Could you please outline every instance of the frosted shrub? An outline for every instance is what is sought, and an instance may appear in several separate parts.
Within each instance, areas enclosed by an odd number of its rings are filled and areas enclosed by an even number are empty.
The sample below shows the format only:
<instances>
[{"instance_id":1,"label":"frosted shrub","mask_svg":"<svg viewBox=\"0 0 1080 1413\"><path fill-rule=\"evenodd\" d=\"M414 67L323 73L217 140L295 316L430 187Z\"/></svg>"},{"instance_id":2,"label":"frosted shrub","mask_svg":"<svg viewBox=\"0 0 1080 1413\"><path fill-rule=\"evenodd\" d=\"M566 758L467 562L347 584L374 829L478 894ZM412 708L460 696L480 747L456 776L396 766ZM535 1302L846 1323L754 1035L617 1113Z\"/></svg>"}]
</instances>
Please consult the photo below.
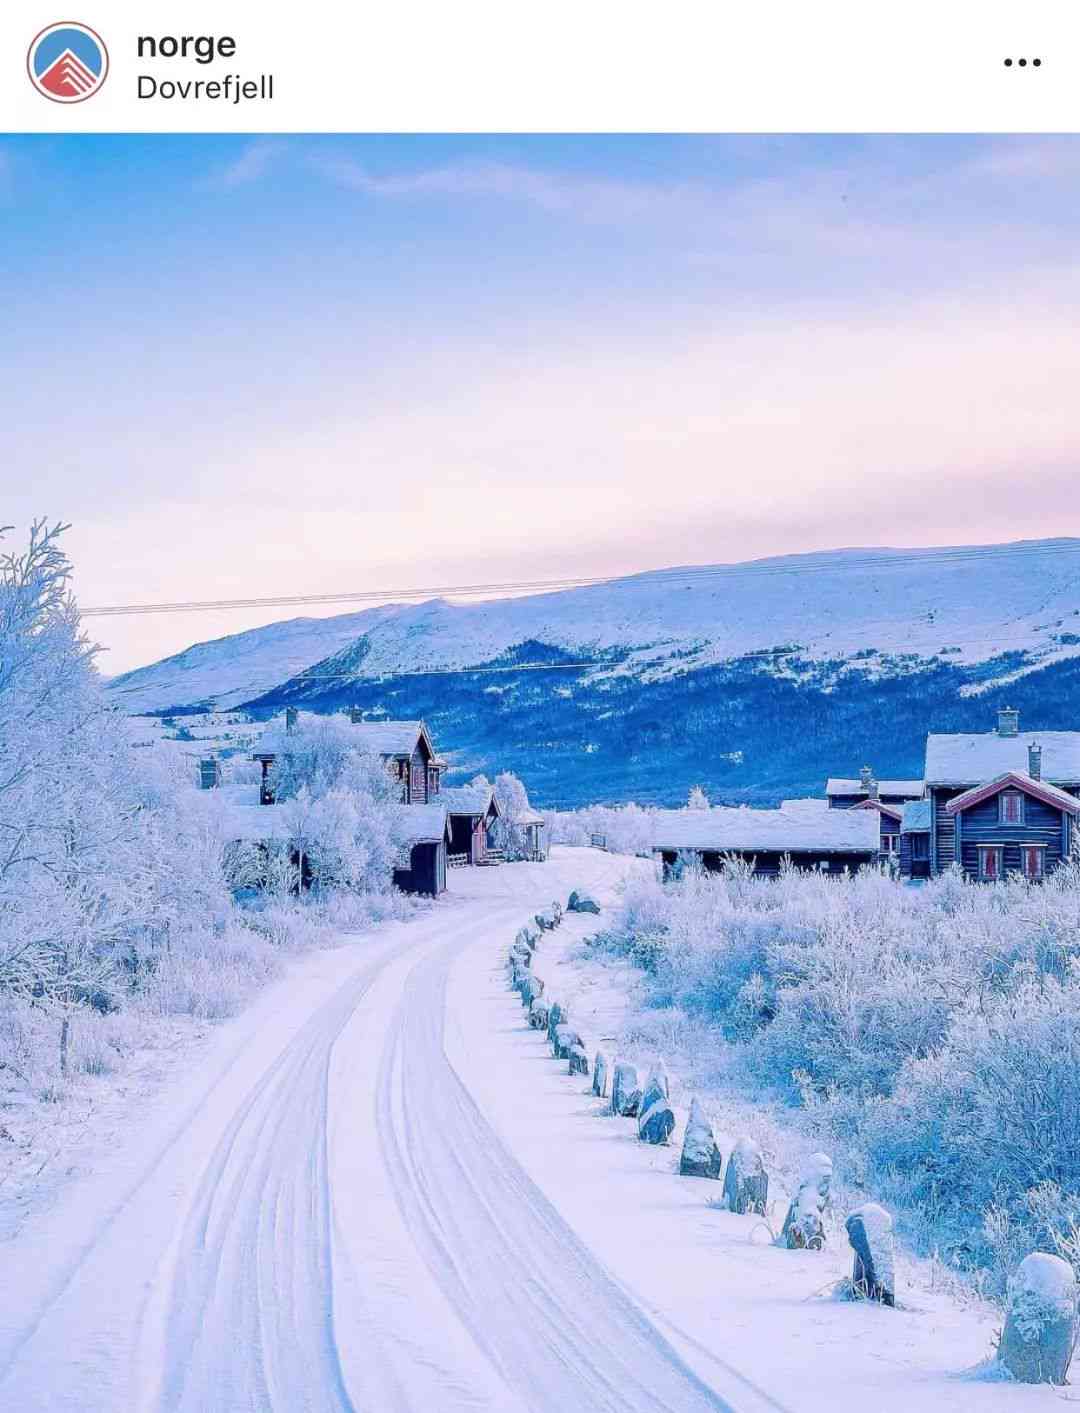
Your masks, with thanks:
<instances>
[{"instance_id":1,"label":"frosted shrub","mask_svg":"<svg viewBox=\"0 0 1080 1413\"><path fill-rule=\"evenodd\" d=\"M942 1242L960 1263L1004 1261L1036 1243L1080 1260L1079 1215L1062 1195L1080 1190L1080 874L1074 862L1038 886L1016 881L990 887L970 884L954 871L915 891L873 871L842 879L788 871L776 880L756 879L737 866L713 875L693 871L673 884L647 879L630 882L598 943L641 965L648 1004L664 1017L679 1013L726 1042L727 1073L812 1110L812 1126L844 1143L850 1162L902 1207L928 1242Z\"/></svg>"},{"instance_id":2,"label":"frosted shrub","mask_svg":"<svg viewBox=\"0 0 1080 1413\"><path fill-rule=\"evenodd\" d=\"M548 837L551 843L586 847L595 835L602 836L609 851L634 855L651 855L654 812L634 804L614 807L594 806L567 812L550 811L546 816Z\"/></svg>"}]
</instances>

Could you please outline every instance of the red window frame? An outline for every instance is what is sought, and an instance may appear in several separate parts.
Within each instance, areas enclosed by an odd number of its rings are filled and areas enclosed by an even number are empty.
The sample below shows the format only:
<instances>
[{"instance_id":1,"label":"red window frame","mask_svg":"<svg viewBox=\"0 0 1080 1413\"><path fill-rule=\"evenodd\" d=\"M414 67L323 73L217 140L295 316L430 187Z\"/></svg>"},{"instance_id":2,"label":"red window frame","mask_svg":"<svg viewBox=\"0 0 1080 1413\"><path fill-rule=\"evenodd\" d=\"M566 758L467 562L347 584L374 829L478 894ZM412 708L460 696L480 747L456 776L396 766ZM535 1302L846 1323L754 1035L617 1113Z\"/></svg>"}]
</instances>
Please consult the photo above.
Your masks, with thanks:
<instances>
[{"instance_id":1,"label":"red window frame","mask_svg":"<svg viewBox=\"0 0 1080 1413\"><path fill-rule=\"evenodd\" d=\"M978 877L984 881L999 881L1003 878L1004 866L1004 847L1000 845L979 845L978 850ZM990 860L993 860L993 867L990 866Z\"/></svg>"},{"instance_id":2,"label":"red window frame","mask_svg":"<svg viewBox=\"0 0 1080 1413\"><path fill-rule=\"evenodd\" d=\"M1019 791L1004 791L999 796L999 824L1024 824L1024 797ZM1016 812L1010 812L1014 806Z\"/></svg>"},{"instance_id":3,"label":"red window frame","mask_svg":"<svg viewBox=\"0 0 1080 1413\"><path fill-rule=\"evenodd\" d=\"M1029 880L1041 880L1045 875L1045 845L1021 844L1021 864L1023 876Z\"/></svg>"}]
</instances>

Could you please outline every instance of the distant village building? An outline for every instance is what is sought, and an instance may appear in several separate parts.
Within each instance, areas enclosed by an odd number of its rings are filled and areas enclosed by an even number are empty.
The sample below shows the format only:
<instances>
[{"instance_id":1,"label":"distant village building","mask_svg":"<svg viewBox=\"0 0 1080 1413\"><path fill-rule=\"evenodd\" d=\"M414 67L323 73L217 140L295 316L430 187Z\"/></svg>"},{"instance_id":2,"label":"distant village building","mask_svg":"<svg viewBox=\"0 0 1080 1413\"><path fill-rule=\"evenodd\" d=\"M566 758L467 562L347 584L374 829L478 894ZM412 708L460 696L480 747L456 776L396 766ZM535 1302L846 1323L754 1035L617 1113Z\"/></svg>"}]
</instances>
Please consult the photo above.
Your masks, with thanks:
<instances>
[{"instance_id":1,"label":"distant village building","mask_svg":"<svg viewBox=\"0 0 1080 1413\"><path fill-rule=\"evenodd\" d=\"M882 859L891 862L899 858L902 809L907 802L921 798L924 793L923 781L910 779L877 779L871 766L863 765L858 778L833 777L826 782L826 797L829 807L834 809L861 808L875 811L879 818L879 852Z\"/></svg>"},{"instance_id":2,"label":"distant village building","mask_svg":"<svg viewBox=\"0 0 1080 1413\"><path fill-rule=\"evenodd\" d=\"M999 712L996 731L976 734L929 734L926 749L926 851L931 875L941 873L957 862L969 878L994 881L1013 873L1037 881L1068 857L1080 813L1080 731L1019 732L1019 713L1006 707Z\"/></svg>"},{"instance_id":3,"label":"distant village building","mask_svg":"<svg viewBox=\"0 0 1080 1413\"><path fill-rule=\"evenodd\" d=\"M543 815L531 809L519 811L512 822L523 834L523 851L527 861L544 861L547 856L547 847L545 833L546 821Z\"/></svg>"},{"instance_id":4,"label":"distant village building","mask_svg":"<svg viewBox=\"0 0 1080 1413\"><path fill-rule=\"evenodd\" d=\"M440 802L413 806L405 816L405 837L403 841L401 857L393 872L393 884L403 892L436 896L445 891L450 833L449 821L445 807Z\"/></svg>"},{"instance_id":5,"label":"distant village building","mask_svg":"<svg viewBox=\"0 0 1080 1413\"><path fill-rule=\"evenodd\" d=\"M449 855L452 862L479 865L492 861L490 830L501 813L492 786L467 785L460 787L445 787L440 794L440 800L448 815L450 832Z\"/></svg>"},{"instance_id":6,"label":"distant village building","mask_svg":"<svg viewBox=\"0 0 1080 1413\"><path fill-rule=\"evenodd\" d=\"M352 717L358 751L381 757L401 787L401 798L404 803L427 803L440 793L442 764L438 758L424 721L358 720ZM288 737L300 723L295 708L287 708L284 729L278 726L270 727L261 734L254 746L251 756L262 765L262 782L261 797L264 804L273 804L272 765L285 748ZM304 714L315 720L315 714Z\"/></svg>"},{"instance_id":7,"label":"distant village building","mask_svg":"<svg viewBox=\"0 0 1080 1413\"><path fill-rule=\"evenodd\" d=\"M777 809L716 807L708 809L659 810L655 812L653 848L668 874L677 868L680 859L691 858L708 871L718 871L726 859L738 859L750 864L757 876L777 876L786 858L796 868L838 875L876 862L879 850L878 815L858 810L833 810L796 800Z\"/></svg>"}]
</instances>

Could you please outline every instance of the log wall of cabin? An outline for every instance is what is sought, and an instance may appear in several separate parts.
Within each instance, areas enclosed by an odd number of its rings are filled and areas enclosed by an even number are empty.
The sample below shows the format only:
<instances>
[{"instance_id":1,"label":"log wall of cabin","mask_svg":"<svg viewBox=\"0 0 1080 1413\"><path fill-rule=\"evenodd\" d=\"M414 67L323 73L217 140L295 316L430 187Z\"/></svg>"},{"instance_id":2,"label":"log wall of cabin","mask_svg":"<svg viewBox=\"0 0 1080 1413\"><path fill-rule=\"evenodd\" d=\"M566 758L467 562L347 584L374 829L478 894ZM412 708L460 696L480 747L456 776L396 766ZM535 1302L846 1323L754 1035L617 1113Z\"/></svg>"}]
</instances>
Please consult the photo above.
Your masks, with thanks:
<instances>
[{"instance_id":1,"label":"log wall of cabin","mask_svg":"<svg viewBox=\"0 0 1080 1413\"><path fill-rule=\"evenodd\" d=\"M410 867L394 869L393 876L394 886L407 893L436 896L444 891L446 886L446 843L424 842L413 846L410 852Z\"/></svg>"},{"instance_id":2,"label":"log wall of cabin","mask_svg":"<svg viewBox=\"0 0 1080 1413\"><path fill-rule=\"evenodd\" d=\"M1001 845L1004 849L1003 864L1006 873L1021 870L1021 848L1025 845L1045 845L1045 871L1049 871L1060 863L1067 846L1067 829L1064 822L1068 817L1065 812L1031 796L1024 796L1024 823L1000 823L999 818L999 796L994 795L952 818L960 823L953 836L959 840L959 853L954 845L954 857L958 857L966 874L971 877L978 877L978 845L983 844Z\"/></svg>"}]
</instances>

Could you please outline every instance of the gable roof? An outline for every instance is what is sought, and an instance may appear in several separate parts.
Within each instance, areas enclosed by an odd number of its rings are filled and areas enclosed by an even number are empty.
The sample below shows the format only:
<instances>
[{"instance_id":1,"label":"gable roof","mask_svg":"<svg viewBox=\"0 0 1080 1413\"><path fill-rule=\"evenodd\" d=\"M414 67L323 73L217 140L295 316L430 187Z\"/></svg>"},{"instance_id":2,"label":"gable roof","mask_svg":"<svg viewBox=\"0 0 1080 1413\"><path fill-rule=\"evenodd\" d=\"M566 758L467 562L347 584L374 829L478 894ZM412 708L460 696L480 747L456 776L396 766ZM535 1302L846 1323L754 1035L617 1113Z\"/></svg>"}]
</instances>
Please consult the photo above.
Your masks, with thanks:
<instances>
[{"instance_id":1,"label":"gable roof","mask_svg":"<svg viewBox=\"0 0 1080 1413\"><path fill-rule=\"evenodd\" d=\"M931 802L928 798L908 802L903 808L901 820L901 833L929 832L931 825Z\"/></svg>"},{"instance_id":2,"label":"gable roof","mask_svg":"<svg viewBox=\"0 0 1080 1413\"><path fill-rule=\"evenodd\" d=\"M485 816L493 807L496 819L501 814L492 786L481 786L467 785L458 787L444 787L440 790L438 798L448 813L456 815Z\"/></svg>"},{"instance_id":3,"label":"gable roof","mask_svg":"<svg viewBox=\"0 0 1080 1413\"><path fill-rule=\"evenodd\" d=\"M1042 748L1041 774L1044 780L1061 783L1080 784L1080 731L1053 731L1020 733L1011 737L1002 737L995 731L981 733L929 734L927 738L925 775L928 785L972 785L993 780L1009 770L1026 775L1029 766L1028 747L1036 744Z\"/></svg>"},{"instance_id":4,"label":"gable roof","mask_svg":"<svg viewBox=\"0 0 1080 1413\"><path fill-rule=\"evenodd\" d=\"M381 720L348 723L347 727L359 751L386 757L410 756L420 740L424 740L431 756L436 753L423 720L409 721ZM290 735L281 722L260 733L252 748L253 759L271 758L282 751ZM303 726L327 718L316 713L302 712L298 718L298 726Z\"/></svg>"},{"instance_id":5,"label":"gable roof","mask_svg":"<svg viewBox=\"0 0 1080 1413\"><path fill-rule=\"evenodd\" d=\"M902 818L902 808L898 805L883 803L878 797L867 797L866 799L847 808L854 810L875 810L897 821Z\"/></svg>"},{"instance_id":6,"label":"gable roof","mask_svg":"<svg viewBox=\"0 0 1080 1413\"><path fill-rule=\"evenodd\" d=\"M1043 780L1036 780L1026 773L1009 771L994 780L974 787L948 801L944 808L946 814L954 815L998 794L1005 789L1015 789L1040 800L1055 808L1075 815L1080 813L1080 800L1072 796Z\"/></svg>"},{"instance_id":7,"label":"gable roof","mask_svg":"<svg viewBox=\"0 0 1080 1413\"><path fill-rule=\"evenodd\" d=\"M923 795L924 786L922 780L903 779L877 780L878 795L916 797ZM867 788L860 778L848 778L830 777L826 783L826 796L867 794Z\"/></svg>"},{"instance_id":8,"label":"gable roof","mask_svg":"<svg viewBox=\"0 0 1080 1413\"><path fill-rule=\"evenodd\" d=\"M876 813L859 810L767 809L719 806L704 810L656 810L653 825L653 848L662 851L694 850L714 852L846 852L876 854L880 846L880 829Z\"/></svg>"}]
</instances>

